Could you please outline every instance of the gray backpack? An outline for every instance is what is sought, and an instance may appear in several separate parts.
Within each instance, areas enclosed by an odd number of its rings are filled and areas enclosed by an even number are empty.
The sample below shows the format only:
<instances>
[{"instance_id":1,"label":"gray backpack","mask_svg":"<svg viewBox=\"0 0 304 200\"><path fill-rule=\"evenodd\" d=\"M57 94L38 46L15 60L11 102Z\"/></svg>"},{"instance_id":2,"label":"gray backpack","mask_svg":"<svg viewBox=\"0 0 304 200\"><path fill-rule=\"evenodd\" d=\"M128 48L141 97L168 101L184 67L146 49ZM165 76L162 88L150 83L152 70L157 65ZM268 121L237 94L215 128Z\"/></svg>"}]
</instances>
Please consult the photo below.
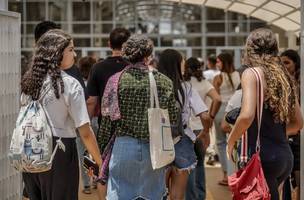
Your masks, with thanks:
<instances>
[{"instance_id":1,"label":"gray backpack","mask_svg":"<svg viewBox=\"0 0 304 200\"><path fill-rule=\"evenodd\" d=\"M41 101L51 88L50 84L44 84L39 100L34 101L29 99L29 96L26 104L22 105L18 116L16 124L11 141L9 152L10 161L13 167L19 171L23 172L34 173L44 172L50 170L52 166L52 162L56 152L58 148L59 148L65 151L65 147L60 138L56 141L56 145L53 150L53 140L52 127L47 114L45 111ZM25 97L23 93L21 99Z\"/></svg>"}]
</instances>

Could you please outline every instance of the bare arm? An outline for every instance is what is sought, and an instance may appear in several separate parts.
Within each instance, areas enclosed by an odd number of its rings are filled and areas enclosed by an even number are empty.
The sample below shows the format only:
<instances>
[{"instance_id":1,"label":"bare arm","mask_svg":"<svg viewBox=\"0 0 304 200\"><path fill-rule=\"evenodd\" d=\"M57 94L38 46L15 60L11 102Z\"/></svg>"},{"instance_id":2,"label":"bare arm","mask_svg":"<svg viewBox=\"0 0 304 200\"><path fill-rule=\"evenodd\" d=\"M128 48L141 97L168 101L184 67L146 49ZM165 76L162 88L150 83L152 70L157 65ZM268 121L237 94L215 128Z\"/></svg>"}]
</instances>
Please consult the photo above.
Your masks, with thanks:
<instances>
[{"instance_id":1,"label":"bare arm","mask_svg":"<svg viewBox=\"0 0 304 200\"><path fill-rule=\"evenodd\" d=\"M287 123L286 129L287 135L293 135L299 131L299 130L303 128L303 117L302 115L300 106L297 100L296 101L295 110L295 114L294 116L289 123L288 125Z\"/></svg>"},{"instance_id":2,"label":"bare arm","mask_svg":"<svg viewBox=\"0 0 304 200\"><path fill-rule=\"evenodd\" d=\"M217 113L220 108L221 104L221 98L219 94L215 89L211 89L207 94L207 96L209 96L212 100L211 106L209 112L210 117L213 119L215 118L213 117L215 117Z\"/></svg>"},{"instance_id":3,"label":"bare arm","mask_svg":"<svg viewBox=\"0 0 304 200\"><path fill-rule=\"evenodd\" d=\"M216 75L213 80L213 85L215 89L218 93L219 95L220 93L220 87L222 83L222 79L221 74L217 75Z\"/></svg>"},{"instance_id":4,"label":"bare arm","mask_svg":"<svg viewBox=\"0 0 304 200\"><path fill-rule=\"evenodd\" d=\"M243 72L241 83L243 92L243 97L240 115L237 119L235 124L229 136L228 141L228 153L230 157L232 150L234 143L235 143L249 127L253 121L255 117L256 109L256 101L257 95L256 80L255 75L248 69Z\"/></svg>"},{"instance_id":5,"label":"bare arm","mask_svg":"<svg viewBox=\"0 0 304 200\"><path fill-rule=\"evenodd\" d=\"M100 166L102 162L100 153L95 136L89 123L87 123L78 128L78 130L80 134L80 136L86 148L98 165Z\"/></svg>"},{"instance_id":6,"label":"bare arm","mask_svg":"<svg viewBox=\"0 0 304 200\"><path fill-rule=\"evenodd\" d=\"M210 124L210 122L211 120L207 112L203 112L198 115L200 118L201 122L203 126L203 130L201 131L197 137L197 138L201 140L203 145L204 145L204 149L207 149L208 145L209 147L210 142L210 138L209 131L211 122Z\"/></svg>"},{"instance_id":7,"label":"bare arm","mask_svg":"<svg viewBox=\"0 0 304 200\"><path fill-rule=\"evenodd\" d=\"M92 118L94 114L98 99L98 97L96 96L89 96L89 99L88 97L86 104L87 102L87 107L90 119L91 118Z\"/></svg>"}]
</instances>

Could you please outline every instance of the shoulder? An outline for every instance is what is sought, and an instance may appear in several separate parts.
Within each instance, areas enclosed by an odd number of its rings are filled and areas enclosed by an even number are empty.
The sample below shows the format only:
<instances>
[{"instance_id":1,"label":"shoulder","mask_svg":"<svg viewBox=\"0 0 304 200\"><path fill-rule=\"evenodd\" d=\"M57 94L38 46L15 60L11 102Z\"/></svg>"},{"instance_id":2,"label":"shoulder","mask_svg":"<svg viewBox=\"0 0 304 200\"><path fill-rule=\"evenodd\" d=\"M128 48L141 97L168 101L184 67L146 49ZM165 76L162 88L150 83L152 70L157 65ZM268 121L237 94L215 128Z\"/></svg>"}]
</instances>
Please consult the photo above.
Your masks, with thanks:
<instances>
[{"instance_id":1,"label":"shoulder","mask_svg":"<svg viewBox=\"0 0 304 200\"><path fill-rule=\"evenodd\" d=\"M64 83L65 88L68 88L64 90L67 91L71 90L69 91L72 92L74 88L78 90L79 89L83 90L81 85L77 79L73 77L62 71L61 75L62 77L62 79Z\"/></svg>"},{"instance_id":2,"label":"shoulder","mask_svg":"<svg viewBox=\"0 0 304 200\"><path fill-rule=\"evenodd\" d=\"M246 87L249 84L256 83L257 81L256 77L253 71L251 71L253 70L249 68L245 70L242 74L241 80L242 82L242 87Z\"/></svg>"},{"instance_id":3,"label":"shoulder","mask_svg":"<svg viewBox=\"0 0 304 200\"><path fill-rule=\"evenodd\" d=\"M170 86L173 87L173 85L171 79L163 74L157 71L153 71L153 74L158 81L162 83Z\"/></svg>"}]
</instances>

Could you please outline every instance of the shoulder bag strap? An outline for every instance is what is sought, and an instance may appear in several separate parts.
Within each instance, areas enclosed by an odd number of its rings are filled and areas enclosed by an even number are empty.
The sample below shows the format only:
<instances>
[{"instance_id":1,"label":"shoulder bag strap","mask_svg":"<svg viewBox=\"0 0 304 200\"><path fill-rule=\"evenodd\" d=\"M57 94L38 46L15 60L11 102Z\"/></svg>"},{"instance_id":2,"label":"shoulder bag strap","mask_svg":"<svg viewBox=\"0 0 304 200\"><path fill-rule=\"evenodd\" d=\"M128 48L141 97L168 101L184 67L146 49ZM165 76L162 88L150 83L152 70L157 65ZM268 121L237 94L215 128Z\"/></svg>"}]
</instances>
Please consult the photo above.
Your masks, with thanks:
<instances>
[{"instance_id":1,"label":"shoulder bag strap","mask_svg":"<svg viewBox=\"0 0 304 200\"><path fill-rule=\"evenodd\" d=\"M249 68L254 74L256 78L257 82L256 80L256 96L257 100L256 105L257 103L256 110L257 119L258 127L258 131L256 145L256 151L259 152L260 150L260 133L262 116L263 108L263 104L264 96L262 80L260 73L255 69L253 68ZM248 153L248 138L247 131L242 135L241 154L240 159L241 163L247 163L249 158Z\"/></svg>"},{"instance_id":2,"label":"shoulder bag strap","mask_svg":"<svg viewBox=\"0 0 304 200\"><path fill-rule=\"evenodd\" d=\"M256 145L256 150L257 152L260 151L260 145L261 147L260 140L260 133L262 117L263 109L263 104L264 96L262 80L260 73L256 69L252 68L250 68L254 73L256 77L257 81L257 108L256 106L257 111L256 116L257 114L258 131Z\"/></svg>"},{"instance_id":3,"label":"shoulder bag strap","mask_svg":"<svg viewBox=\"0 0 304 200\"><path fill-rule=\"evenodd\" d=\"M152 69L150 72L149 70L149 74L150 88L150 107L153 108L154 108L154 101L155 103L155 108L159 108L159 102L157 88L155 79L153 73Z\"/></svg>"}]
</instances>

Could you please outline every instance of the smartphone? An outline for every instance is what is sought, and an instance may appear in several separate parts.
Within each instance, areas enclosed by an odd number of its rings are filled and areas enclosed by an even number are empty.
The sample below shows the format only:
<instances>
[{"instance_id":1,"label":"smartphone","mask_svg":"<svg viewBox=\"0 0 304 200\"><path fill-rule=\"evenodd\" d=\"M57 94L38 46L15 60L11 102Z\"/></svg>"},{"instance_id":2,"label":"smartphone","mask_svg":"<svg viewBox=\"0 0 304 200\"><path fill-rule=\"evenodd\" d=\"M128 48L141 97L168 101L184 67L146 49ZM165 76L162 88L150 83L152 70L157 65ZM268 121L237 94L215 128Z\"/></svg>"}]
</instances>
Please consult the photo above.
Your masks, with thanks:
<instances>
[{"instance_id":1,"label":"smartphone","mask_svg":"<svg viewBox=\"0 0 304 200\"><path fill-rule=\"evenodd\" d=\"M97 163L92 159L90 155L84 155L83 166L87 171L92 171L94 176L98 177L99 175L99 167Z\"/></svg>"}]
</instances>

